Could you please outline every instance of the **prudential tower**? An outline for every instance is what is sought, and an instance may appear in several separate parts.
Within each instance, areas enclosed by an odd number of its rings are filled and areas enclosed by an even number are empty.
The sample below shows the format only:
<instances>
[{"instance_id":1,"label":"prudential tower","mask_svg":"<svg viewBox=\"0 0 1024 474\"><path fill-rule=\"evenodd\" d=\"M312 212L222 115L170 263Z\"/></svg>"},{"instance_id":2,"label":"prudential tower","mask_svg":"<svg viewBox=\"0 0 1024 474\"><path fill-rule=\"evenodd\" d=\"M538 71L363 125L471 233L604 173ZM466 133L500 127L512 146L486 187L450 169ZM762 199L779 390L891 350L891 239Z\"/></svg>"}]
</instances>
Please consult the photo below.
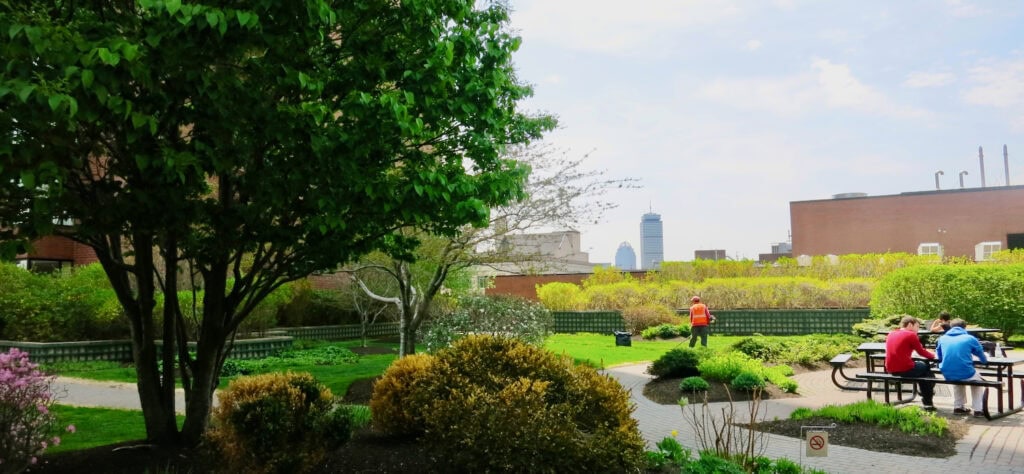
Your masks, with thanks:
<instances>
[{"instance_id":1,"label":"prudential tower","mask_svg":"<svg viewBox=\"0 0 1024 474\"><path fill-rule=\"evenodd\" d=\"M641 270L658 269L663 259L663 229L660 214L650 212L642 215L641 226Z\"/></svg>"}]
</instances>

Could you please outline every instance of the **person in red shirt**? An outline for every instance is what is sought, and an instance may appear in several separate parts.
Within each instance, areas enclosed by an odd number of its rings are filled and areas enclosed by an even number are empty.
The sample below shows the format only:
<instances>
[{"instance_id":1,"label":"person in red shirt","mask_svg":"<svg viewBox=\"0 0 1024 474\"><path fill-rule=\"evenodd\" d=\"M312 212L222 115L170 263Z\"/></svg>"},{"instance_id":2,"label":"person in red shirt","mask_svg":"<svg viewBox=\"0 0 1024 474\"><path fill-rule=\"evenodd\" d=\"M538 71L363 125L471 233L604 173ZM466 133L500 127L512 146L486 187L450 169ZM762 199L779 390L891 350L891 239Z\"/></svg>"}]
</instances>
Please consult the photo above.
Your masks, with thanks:
<instances>
[{"instance_id":1,"label":"person in red shirt","mask_svg":"<svg viewBox=\"0 0 1024 474\"><path fill-rule=\"evenodd\" d=\"M693 304L689 310L689 314L691 329L691 339L688 347L694 347L698 337L700 337L702 346L707 348L707 339L709 332L709 324L714 318L705 304L703 304L699 296L693 296L691 300Z\"/></svg>"},{"instance_id":2,"label":"person in red shirt","mask_svg":"<svg viewBox=\"0 0 1024 474\"><path fill-rule=\"evenodd\" d=\"M886 339L885 366L886 372L899 376L934 378L928 363L920 360L916 361L911 357L914 352L925 358L934 360L936 355L924 348L918 337L920 322L916 317L906 316L901 320L899 329L889 333ZM928 411L934 411L933 399L935 382L919 382L918 384L922 399L923 408Z\"/></svg>"}]
</instances>

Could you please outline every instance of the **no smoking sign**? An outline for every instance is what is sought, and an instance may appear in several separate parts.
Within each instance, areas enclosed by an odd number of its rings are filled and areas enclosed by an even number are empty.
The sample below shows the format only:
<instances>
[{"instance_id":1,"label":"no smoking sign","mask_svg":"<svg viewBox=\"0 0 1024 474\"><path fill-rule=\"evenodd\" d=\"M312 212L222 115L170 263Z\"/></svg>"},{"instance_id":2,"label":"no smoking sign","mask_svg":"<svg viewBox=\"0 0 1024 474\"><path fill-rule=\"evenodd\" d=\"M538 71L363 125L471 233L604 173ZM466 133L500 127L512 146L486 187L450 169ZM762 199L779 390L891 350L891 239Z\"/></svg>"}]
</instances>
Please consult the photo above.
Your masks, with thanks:
<instances>
[{"instance_id":1,"label":"no smoking sign","mask_svg":"<svg viewBox=\"0 0 1024 474\"><path fill-rule=\"evenodd\" d=\"M824 431L808 431L806 434L806 457L828 457L828 432Z\"/></svg>"}]
</instances>

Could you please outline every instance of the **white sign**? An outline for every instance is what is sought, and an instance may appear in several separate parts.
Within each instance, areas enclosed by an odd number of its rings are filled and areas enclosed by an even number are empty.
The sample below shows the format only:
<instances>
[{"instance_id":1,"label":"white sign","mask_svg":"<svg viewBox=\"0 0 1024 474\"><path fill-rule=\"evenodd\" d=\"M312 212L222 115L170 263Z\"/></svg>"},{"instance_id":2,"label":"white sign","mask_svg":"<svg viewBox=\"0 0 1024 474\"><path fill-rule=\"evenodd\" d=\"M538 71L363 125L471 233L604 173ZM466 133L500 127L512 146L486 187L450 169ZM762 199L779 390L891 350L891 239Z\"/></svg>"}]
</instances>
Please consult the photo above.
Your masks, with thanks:
<instances>
[{"instance_id":1,"label":"white sign","mask_svg":"<svg viewBox=\"0 0 1024 474\"><path fill-rule=\"evenodd\" d=\"M828 457L828 432L824 431L808 431L806 434L806 457Z\"/></svg>"}]
</instances>

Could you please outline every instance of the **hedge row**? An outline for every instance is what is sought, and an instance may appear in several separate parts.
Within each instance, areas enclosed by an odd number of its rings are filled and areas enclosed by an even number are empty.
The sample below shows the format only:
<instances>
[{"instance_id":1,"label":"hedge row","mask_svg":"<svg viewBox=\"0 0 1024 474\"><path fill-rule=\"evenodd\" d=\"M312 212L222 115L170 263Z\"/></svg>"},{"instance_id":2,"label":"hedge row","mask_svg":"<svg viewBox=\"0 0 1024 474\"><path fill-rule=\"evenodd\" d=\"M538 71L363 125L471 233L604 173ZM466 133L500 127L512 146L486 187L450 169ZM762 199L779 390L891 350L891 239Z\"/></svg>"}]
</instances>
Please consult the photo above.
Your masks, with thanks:
<instances>
[{"instance_id":1,"label":"hedge row","mask_svg":"<svg viewBox=\"0 0 1024 474\"><path fill-rule=\"evenodd\" d=\"M1001 329L1007 339L1024 327L1024 264L1007 264L1009 265L928 266L908 268L891 273L880 281L870 303L872 317L881 318L899 314L909 314L922 319L934 319L940 311L947 311L956 317L964 318L968 323Z\"/></svg>"},{"instance_id":2,"label":"hedge row","mask_svg":"<svg viewBox=\"0 0 1024 474\"><path fill-rule=\"evenodd\" d=\"M802 277L744 277L740 278L710 278L702 282L684 281L640 281L629 279L603 284L588 283L582 287L567 283L551 283L537 287L538 298L547 308L556 311L601 310L625 310L641 306L656 305L673 309L689 307L692 295L699 295L714 309L796 309L819 308L855 308L868 306L875 281L867 278L822 280Z\"/></svg>"}]
</instances>

